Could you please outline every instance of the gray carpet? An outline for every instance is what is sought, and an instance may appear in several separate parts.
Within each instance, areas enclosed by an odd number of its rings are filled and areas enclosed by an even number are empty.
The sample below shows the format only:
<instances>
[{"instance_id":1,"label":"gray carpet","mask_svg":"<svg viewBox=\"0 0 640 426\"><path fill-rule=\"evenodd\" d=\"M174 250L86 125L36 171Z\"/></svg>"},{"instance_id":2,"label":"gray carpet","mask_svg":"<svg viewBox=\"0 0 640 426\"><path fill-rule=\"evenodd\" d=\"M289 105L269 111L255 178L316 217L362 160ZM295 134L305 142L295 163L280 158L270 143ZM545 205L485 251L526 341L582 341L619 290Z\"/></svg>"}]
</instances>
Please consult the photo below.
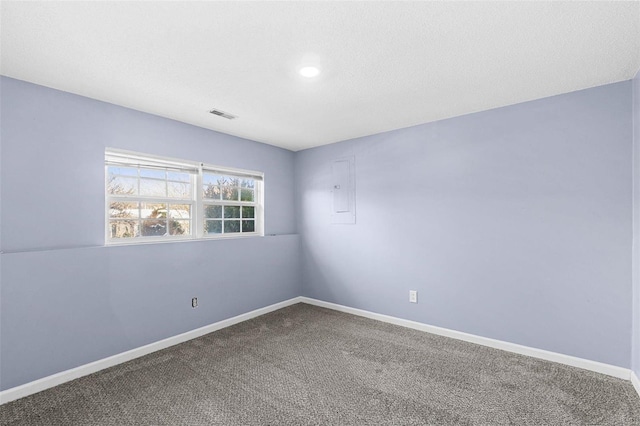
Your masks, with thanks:
<instances>
[{"instance_id":1,"label":"gray carpet","mask_svg":"<svg viewBox=\"0 0 640 426\"><path fill-rule=\"evenodd\" d=\"M468 425L640 425L640 399L629 382L586 371L303 304L298 304L97 373L0 407L0 425Z\"/></svg>"}]
</instances>

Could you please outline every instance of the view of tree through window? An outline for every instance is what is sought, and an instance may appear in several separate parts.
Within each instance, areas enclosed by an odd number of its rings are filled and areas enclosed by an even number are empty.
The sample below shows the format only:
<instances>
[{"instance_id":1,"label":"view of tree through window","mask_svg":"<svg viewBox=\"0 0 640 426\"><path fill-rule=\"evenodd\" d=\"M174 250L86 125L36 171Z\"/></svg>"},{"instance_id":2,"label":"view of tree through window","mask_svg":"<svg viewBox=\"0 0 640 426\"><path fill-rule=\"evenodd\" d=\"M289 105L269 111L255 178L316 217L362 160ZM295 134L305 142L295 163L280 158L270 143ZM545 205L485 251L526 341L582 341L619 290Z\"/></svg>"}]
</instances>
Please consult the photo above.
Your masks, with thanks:
<instances>
[{"instance_id":1,"label":"view of tree through window","mask_svg":"<svg viewBox=\"0 0 640 426\"><path fill-rule=\"evenodd\" d=\"M242 232L255 232L255 180L223 175L204 173L203 178L203 189L205 208L205 232L209 234L237 233Z\"/></svg>"},{"instance_id":2,"label":"view of tree through window","mask_svg":"<svg viewBox=\"0 0 640 426\"><path fill-rule=\"evenodd\" d=\"M120 167L108 166L107 171L108 175L107 194L111 196L111 201L109 205L109 215L111 231L111 238L128 238L142 236L190 235L191 223L192 218L191 211L192 176L188 173L179 173L166 170L148 169L141 167ZM184 205L174 202L184 200Z\"/></svg>"},{"instance_id":3,"label":"view of tree through window","mask_svg":"<svg viewBox=\"0 0 640 426\"><path fill-rule=\"evenodd\" d=\"M195 238L228 234L256 234L258 230L258 191L262 183L261 176L203 170L202 166L182 166L150 159L145 163L144 158L127 158L122 154L106 153L107 238L114 243L118 241Z\"/></svg>"}]
</instances>

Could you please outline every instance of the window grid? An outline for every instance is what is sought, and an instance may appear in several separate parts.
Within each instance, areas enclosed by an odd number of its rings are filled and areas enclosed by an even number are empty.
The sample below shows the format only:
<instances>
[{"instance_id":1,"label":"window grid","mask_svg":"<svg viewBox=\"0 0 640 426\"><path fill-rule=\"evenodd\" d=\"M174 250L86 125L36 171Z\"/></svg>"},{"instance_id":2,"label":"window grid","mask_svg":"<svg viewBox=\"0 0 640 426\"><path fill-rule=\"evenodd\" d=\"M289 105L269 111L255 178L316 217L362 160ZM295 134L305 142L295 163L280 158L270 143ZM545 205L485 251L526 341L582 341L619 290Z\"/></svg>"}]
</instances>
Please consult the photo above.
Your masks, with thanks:
<instances>
[{"instance_id":1,"label":"window grid","mask_svg":"<svg viewBox=\"0 0 640 426\"><path fill-rule=\"evenodd\" d=\"M257 233L256 223L256 216L257 208L256 203L240 202L235 203L221 202L214 202L208 201L204 202L205 212L204 217L204 232L208 234L238 234ZM227 222L233 223L237 223L238 231L227 231ZM231 210L232 207L238 207L238 216L227 216L227 210ZM219 214L215 208L211 213L207 212L207 207L220 207ZM220 232L211 231L213 229L220 229Z\"/></svg>"},{"instance_id":2,"label":"window grid","mask_svg":"<svg viewBox=\"0 0 640 426\"><path fill-rule=\"evenodd\" d=\"M259 233L256 225L257 197L256 181L245 177L206 172L203 175L202 190L203 204L205 212L203 216L203 231L206 235L253 234Z\"/></svg>"},{"instance_id":3,"label":"window grid","mask_svg":"<svg viewBox=\"0 0 640 426\"><path fill-rule=\"evenodd\" d=\"M183 200L150 198L112 197L108 206L109 212L109 223L111 227L111 235L113 240L114 230L113 225L118 223L126 225L133 224L134 236L122 236L117 238L131 238L136 236L145 237L153 237L162 236L175 238L188 236L192 235L193 211L193 202ZM129 217L112 214L114 204L138 204L128 211L135 210L138 214ZM186 216L179 211L188 212ZM168 232L159 233L163 229ZM128 233L129 228L124 231Z\"/></svg>"}]
</instances>

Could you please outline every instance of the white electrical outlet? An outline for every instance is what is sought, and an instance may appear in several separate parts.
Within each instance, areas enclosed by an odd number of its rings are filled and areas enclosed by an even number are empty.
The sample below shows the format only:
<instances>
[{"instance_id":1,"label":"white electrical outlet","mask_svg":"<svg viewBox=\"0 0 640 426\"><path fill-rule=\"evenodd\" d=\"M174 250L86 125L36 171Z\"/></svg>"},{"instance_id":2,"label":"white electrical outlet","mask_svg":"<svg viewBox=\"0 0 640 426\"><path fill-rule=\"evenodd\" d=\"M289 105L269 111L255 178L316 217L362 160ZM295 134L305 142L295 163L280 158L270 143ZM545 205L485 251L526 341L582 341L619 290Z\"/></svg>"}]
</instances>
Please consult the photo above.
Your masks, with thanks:
<instances>
[{"instance_id":1,"label":"white electrical outlet","mask_svg":"<svg viewBox=\"0 0 640 426\"><path fill-rule=\"evenodd\" d=\"M417 296L417 291L415 290L410 290L409 293L409 301L412 303L418 303Z\"/></svg>"}]
</instances>

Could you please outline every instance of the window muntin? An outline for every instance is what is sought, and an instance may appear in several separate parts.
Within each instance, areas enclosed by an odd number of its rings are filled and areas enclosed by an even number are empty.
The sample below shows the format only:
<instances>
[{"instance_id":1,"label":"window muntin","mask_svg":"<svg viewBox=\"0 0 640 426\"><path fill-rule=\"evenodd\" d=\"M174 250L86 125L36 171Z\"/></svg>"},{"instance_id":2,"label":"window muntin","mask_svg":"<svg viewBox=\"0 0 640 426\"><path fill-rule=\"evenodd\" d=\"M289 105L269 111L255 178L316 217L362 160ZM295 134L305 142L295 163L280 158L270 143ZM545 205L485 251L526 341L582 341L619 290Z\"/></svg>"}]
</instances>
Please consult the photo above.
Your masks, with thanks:
<instances>
[{"instance_id":1,"label":"window muntin","mask_svg":"<svg viewBox=\"0 0 640 426\"><path fill-rule=\"evenodd\" d=\"M179 171L158 166L146 168L143 164L135 165L131 164L123 165L112 159L106 166L107 179L108 235L108 240L141 239L156 238L160 237L178 239L192 236L194 196L195 170Z\"/></svg>"},{"instance_id":2,"label":"window muntin","mask_svg":"<svg viewBox=\"0 0 640 426\"><path fill-rule=\"evenodd\" d=\"M106 238L107 243L122 243L202 238L217 238L243 235L263 235L262 224L262 173L207 166L201 163L189 163L112 150L106 150L106 181L107 221Z\"/></svg>"},{"instance_id":3,"label":"window muntin","mask_svg":"<svg viewBox=\"0 0 640 426\"><path fill-rule=\"evenodd\" d=\"M222 234L255 234L257 230L255 222L257 205L256 188L256 180L249 177L224 175L213 172L204 172L202 191L204 210L204 232L209 235Z\"/></svg>"}]
</instances>

